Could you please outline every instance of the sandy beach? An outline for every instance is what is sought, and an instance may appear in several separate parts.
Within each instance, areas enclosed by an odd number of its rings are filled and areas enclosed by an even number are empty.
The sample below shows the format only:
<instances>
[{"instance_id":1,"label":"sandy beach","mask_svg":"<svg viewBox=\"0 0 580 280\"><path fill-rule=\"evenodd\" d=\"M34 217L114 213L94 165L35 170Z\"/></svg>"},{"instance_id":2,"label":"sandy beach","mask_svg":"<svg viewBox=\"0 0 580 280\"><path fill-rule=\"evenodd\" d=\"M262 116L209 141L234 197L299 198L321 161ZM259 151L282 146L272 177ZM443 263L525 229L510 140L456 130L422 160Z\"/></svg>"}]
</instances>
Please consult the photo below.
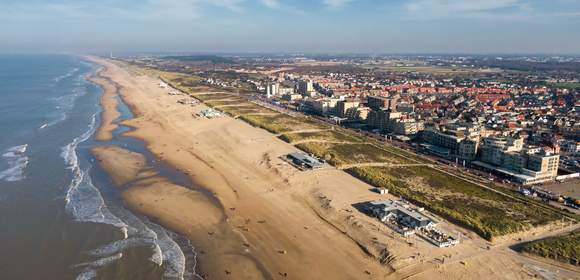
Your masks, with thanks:
<instances>
[{"instance_id":1,"label":"sandy beach","mask_svg":"<svg viewBox=\"0 0 580 280\"><path fill-rule=\"evenodd\" d=\"M320 185L324 180L321 176L302 174L277 157L295 149L266 132L230 118L194 121L191 115L197 108L176 104L177 97L167 95L147 76L136 77L109 62L98 61L108 69L103 73L122 86L121 96L137 117L123 123L136 129L126 135L144 140L151 151L161 159L189 175L196 184L212 192L220 203L216 206L198 192L170 183L167 179L154 176L136 182L123 192L123 197L130 207L155 219L165 226L189 237L200 251L200 271L210 279L220 279L227 276L239 279L272 279L276 278L299 279L372 279L391 272L362 250L356 242L320 218L310 207L308 199L297 193L312 191L309 185L314 177ZM118 161L127 154L114 149L107 154L102 150L93 151L103 159L115 158L111 161L101 160L102 165L120 185L126 184L135 172L125 170ZM364 184L339 171L326 175L339 188L350 184ZM276 172L277 165L288 173L285 178ZM131 168L140 163L130 163ZM346 178L335 178L339 174Z\"/></svg>"},{"instance_id":2,"label":"sandy beach","mask_svg":"<svg viewBox=\"0 0 580 280\"><path fill-rule=\"evenodd\" d=\"M194 114L206 107L202 104L191 106L176 103L182 96L172 96L158 86L159 80L155 77L140 75L109 61L92 57L91 59L107 68L99 74L117 83L122 89L119 93L136 117L122 123L135 129L124 134L141 139L156 157L184 173L203 191L176 184L168 178L163 177L147 166L143 156L114 146L98 148L93 151L103 169L108 172L122 192L122 197L130 208L189 238L199 252L199 272L208 279L401 279L407 277L418 279L458 279L471 275L499 279L527 279L520 256L499 244L496 251L492 250L480 255L472 252L480 252L490 244L468 231L449 224L442 225L451 232L460 232L464 237L463 244L454 248L442 249L381 230L380 223L358 212L352 205L357 202L394 198L369 192L372 187L333 167L315 171L299 171L280 158L288 153L298 151L295 147L278 139L275 135L227 116L213 119L195 118ZM107 138L112 130L108 121L101 127L103 140ZM385 254L393 256L393 261L381 265L377 258ZM447 264L433 261L445 256L453 260ZM469 267L461 261L469 258Z\"/></svg>"}]
</instances>

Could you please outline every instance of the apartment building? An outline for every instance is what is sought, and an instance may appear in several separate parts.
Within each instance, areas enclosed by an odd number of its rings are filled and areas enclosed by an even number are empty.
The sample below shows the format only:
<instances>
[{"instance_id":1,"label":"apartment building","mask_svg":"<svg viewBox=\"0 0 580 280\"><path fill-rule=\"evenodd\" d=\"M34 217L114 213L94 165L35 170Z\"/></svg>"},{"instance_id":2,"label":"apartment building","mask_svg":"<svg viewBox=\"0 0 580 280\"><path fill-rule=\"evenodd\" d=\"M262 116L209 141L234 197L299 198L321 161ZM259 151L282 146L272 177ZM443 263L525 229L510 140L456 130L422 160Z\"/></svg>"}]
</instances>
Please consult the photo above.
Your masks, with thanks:
<instances>
[{"instance_id":1,"label":"apartment building","mask_svg":"<svg viewBox=\"0 0 580 280\"><path fill-rule=\"evenodd\" d=\"M474 165L493 171L500 173L516 182L526 185L535 184L554 180L557 176L560 156L550 149L535 147L523 147L523 139L517 137L493 138L482 138L480 153L480 161L473 162Z\"/></svg>"},{"instance_id":2,"label":"apartment building","mask_svg":"<svg viewBox=\"0 0 580 280\"><path fill-rule=\"evenodd\" d=\"M439 129L435 127L431 127L425 130L422 135L423 141L425 142L422 146L426 152L434 153L434 154L451 159L455 159L468 162L476 159L479 143L480 134L482 133L483 128L475 124L467 123L462 124L449 124Z\"/></svg>"},{"instance_id":3,"label":"apartment building","mask_svg":"<svg viewBox=\"0 0 580 280\"><path fill-rule=\"evenodd\" d=\"M395 112L397 107L398 97L394 97L390 98L378 96L368 96L367 99L367 106L376 111L387 110L391 110L389 111Z\"/></svg>"},{"instance_id":4,"label":"apartment building","mask_svg":"<svg viewBox=\"0 0 580 280\"><path fill-rule=\"evenodd\" d=\"M339 117L344 118L353 119L357 118L358 114L358 108L360 104L360 102L356 101L339 101L337 104L336 108L336 112Z\"/></svg>"}]
</instances>

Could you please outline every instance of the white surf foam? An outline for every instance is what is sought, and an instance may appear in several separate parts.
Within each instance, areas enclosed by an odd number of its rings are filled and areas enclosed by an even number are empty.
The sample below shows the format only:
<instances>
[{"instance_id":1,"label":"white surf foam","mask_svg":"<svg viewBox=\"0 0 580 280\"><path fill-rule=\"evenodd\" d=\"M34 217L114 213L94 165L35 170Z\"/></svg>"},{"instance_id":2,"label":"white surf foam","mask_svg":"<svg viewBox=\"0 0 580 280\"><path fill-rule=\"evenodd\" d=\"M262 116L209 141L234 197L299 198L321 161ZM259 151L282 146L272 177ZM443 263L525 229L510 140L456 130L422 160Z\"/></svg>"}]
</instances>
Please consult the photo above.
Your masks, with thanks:
<instances>
[{"instance_id":1,"label":"white surf foam","mask_svg":"<svg viewBox=\"0 0 580 280\"><path fill-rule=\"evenodd\" d=\"M14 182L19 181L25 179L24 172L28 164L29 160L25 153L29 145L25 144L12 147L8 149L2 154L2 158L6 161L9 167L6 169L0 172L0 180L10 182Z\"/></svg>"},{"instance_id":2,"label":"white surf foam","mask_svg":"<svg viewBox=\"0 0 580 280\"><path fill-rule=\"evenodd\" d=\"M20 145L16 146L6 149L4 156L9 155L16 153L17 154L21 154L26 152L28 148L28 144L22 144L24 145Z\"/></svg>"},{"instance_id":3,"label":"white surf foam","mask_svg":"<svg viewBox=\"0 0 580 280\"><path fill-rule=\"evenodd\" d=\"M125 222L128 226L128 235L134 239L138 240L140 244L134 243L136 244L131 243L131 245L144 246L150 246L153 252L150 260L160 266L163 262L162 250L157 243L158 236L156 232L150 229L143 221L127 210L123 208L115 208L115 215ZM117 252L122 251L126 247L124 243L118 243L113 245L117 246Z\"/></svg>"},{"instance_id":4,"label":"white surf foam","mask_svg":"<svg viewBox=\"0 0 580 280\"><path fill-rule=\"evenodd\" d=\"M125 209L116 209L114 214L126 224L129 234L128 238L121 240L115 241L87 252L88 255L97 258L101 258L121 253L126 249L138 247L149 247L152 253L149 260L165 269L163 279L184 280L186 273L186 258L180 246L173 239L174 234L166 230L160 226L146 220L144 221L140 219ZM187 274L189 280L194 272ZM191 245L192 251L193 254L193 248Z\"/></svg>"},{"instance_id":5,"label":"white surf foam","mask_svg":"<svg viewBox=\"0 0 580 280\"><path fill-rule=\"evenodd\" d=\"M89 251L88 254L94 257L100 257L100 258L117 254L126 249L130 248L139 247L151 242L151 239L141 238L127 238L110 243L98 248Z\"/></svg>"},{"instance_id":6,"label":"white surf foam","mask_svg":"<svg viewBox=\"0 0 580 280\"><path fill-rule=\"evenodd\" d=\"M124 254L120 253L109 257L102 258L92 262L87 262L79 264L73 266L73 268L83 268L83 270L76 278L76 280L87 280L96 279L97 273L96 269L113 263L122 258Z\"/></svg>"},{"instance_id":7,"label":"white surf foam","mask_svg":"<svg viewBox=\"0 0 580 280\"><path fill-rule=\"evenodd\" d=\"M80 169L78 157L76 150L78 145L88 139L94 133L96 126L96 113L92 117L88 130L63 148L61 155L64 159L67 166L72 171L73 177L66 193L65 199L66 205L66 209L76 221L83 222L90 222L108 224L119 228L125 237L127 237L127 225L109 212L99 190L94 186L88 173L89 169L84 170Z\"/></svg>"},{"instance_id":8,"label":"white surf foam","mask_svg":"<svg viewBox=\"0 0 580 280\"><path fill-rule=\"evenodd\" d=\"M85 267L96 268L104 266L113 263L118 260L122 258L123 254L119 253L112 256L101 258L97 260L92 262L88 262L75 265L74 267Z\"/></svg>"},{"instance_id":9,"label":"white surf foam","mask_svg":"<svg viewBox=\"0 0 580 280\"><path fill-rule=\"evenodd\" d=\"M77 150L79 144L89 139L96 129L96 113L92 117L88 130L63 148L61 155L64 159L67 166L74 174L65 197L67 210L76 221L108 224L118 227L123 234L123 239L115 241L98 248L88 251L87 255L100 259L90 263L84 263L76 266L87 266L76 279L93 279L97 268L107 264L106 260L112 261L122 257L122 252L129 248L144 246L150 247L152 252L150 260L154 263L165 268L164 279L184 279L185 267L185 257L179 246L163 228L150 222L144 222L126 209L114 207L109 210L99 190L93 185L89 173L90 167L84 170L80 168Z\"/></svg>"},{"instance_id":10,"label":"white surf foam","mask_svg":"<svg viewBox=\"0 0 580 280\"><path fill-rule=\"evenodd\" d=\"M178 244L174 241L169 232L160 226L156 224L148 222L148 227L157 233L158 237L156 244L158 245L162 253L164 267L165 267L164 275L164 279L178 279L183 280L185 272L185 256Z\"/></svg>"},{"instance_id":11,"label":"white surf foam","mask_svg":"<svg viewBox=\"0 0 580 280\"><path fill-rule=\"evenodd\" d=\"M76 277L76 280L89 280L96 279L97 275L97 271L93 269L89 269L82 272Z\"/></svg>"},{"instance_id":12,"label":"white surf foam","mask_svg":"<svg viewBox=\"0 0 580 280\"><path fill-rule=\"evenodd\" d=\"M62 75L55 78L54 81L58 83L59 82L62 80L72 76L73 75L80 70L79 68L75 68L70 71Z\"/></svg>"},{"instance_id":13,"label":"white surf foam","mask_svg":"<svg viewBox=\"0 0 580 280\"><path fill-rule=\"evenodd\" d=\"M53 126L66 120L68 114L73 108L75 103L78 98L86 93L82 86L78 86L73 89L71 94L60 96L51 99L55 104L56 116L53 117L55 118L42 126L41 129Z\"/></svg>"},{"instance_id":14,"label":"white surf foam","mask_svg":"<svg viewBox=\"0 0 580 280\"><path fill-rule=\"evenodd\" d=\"M185 273L185 256L178 244L172 238L171 233L160 226L147 221L144 222L128 211L116 213L128 226L128 230L130 237L126 239L115 241L87 252L91 256L100 258L117 254L122 252L126 249L145 246L150 247L152 254L149 260L160 266L164 266L164 279L176 279L183 280Z\"/></svg>"}]
</instances>

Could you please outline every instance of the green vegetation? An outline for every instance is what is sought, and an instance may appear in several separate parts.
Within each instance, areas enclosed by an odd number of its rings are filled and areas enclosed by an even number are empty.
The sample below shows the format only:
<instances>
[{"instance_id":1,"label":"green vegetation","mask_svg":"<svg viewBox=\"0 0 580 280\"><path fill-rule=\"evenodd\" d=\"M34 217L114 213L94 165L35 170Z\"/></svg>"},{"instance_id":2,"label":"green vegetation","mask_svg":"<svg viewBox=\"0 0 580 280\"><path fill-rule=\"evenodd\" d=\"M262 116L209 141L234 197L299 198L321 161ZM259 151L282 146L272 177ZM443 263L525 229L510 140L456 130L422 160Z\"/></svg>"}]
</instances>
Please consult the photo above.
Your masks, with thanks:
<instances>
[{"instance_id":1,"label":"green vegetation","mask_svg":"<svg viewBox=\"0 0 580 280\"><path fill-rule=\"evenodd\" d=\"M533 226L543 225L559 219L560 215L529 203L524 200L517 200L439 171L428 167L419 167L394 168L380 167L369 167L355 168L348 170L352 175L372 185L388 189L392 193L427 208L449 220L457 223L473 230L485 239L491 240L496 237L525 230Z\"/></svg>"},{"instance_id":2,"label":"green vegetation","mask_svg":"<svg viewBox=\"0 0 580 280\"><path fill-rule=\"evenodd\" d=\"M241 115L240 118L254 126L262 128L267 130L270 132L278 134L279 133L284 133L297 130L320 129L325 129L326 127L321 124L315 122L304 118L297 118L293 117L283 114L277 115Z\"/></svg>"},{"instance_id":3,"label":"green vegetation","mask_svg":"<svg viewBox=\"0 0 580 280\"><path fill-rule=\"evenodd\" d=\"M194 97L205 102L215 100L223 100L225 99L240 98L235 95L224 93L206 93L202 94L192 94Z\"/></svg>"},{"instance_id":4,"label":"green vegetation","mask_svg":"<svg viewBox=\"0 0 580 280\"><path fill-rule=\"evenodd\" d=\"M255 104L250 102L246 99L238 95L231 94L220 92L213 93L193 94L191 95L202 101L207 105L211 107L222 106L218 109L233 116L238 116L246 114L259 114L263 113L268 114L280 114L275 111Z\"/></svg>"},{"instance_id":5,"label":"green vegetation","mask_svg":"<svg viewBox=\"0 0 580 280\"><path fill-rule=\"evenodd\" d=\"M210 62L216 64L222 63L225 64L230 64L234 62L233 60L228 58L212 55L190 55L186 56L166 56L161 58L165 59L169 59L181 61L203 62Z\"/></svg>"},{"instance_id":6,"label":"green vegetation","mask_svg":"<svg viewBox=\"0 0 580 280\"><path fill-rule=\"evenodd\" d=\"M384 149L394 154L411 159L416 162L419 163L431 164L433 161L429 159L420 156L415 153L402 149L387 145L375 140L374 143L379 146L380 146Z\"/></svg>"},{"instance_id":7,"label":"green vegetation","mask_svg":"<svg viewBox=\"0 0 580 280\"><path fill-rule=\"evenodd\" d=\"M557 88L563 89L574 90L580 90L580 83L553 83L551 85Z\"/></svg>"},{"instance_id":8,"label":"green vegetation","mask_svg":"<svg viewBox=\"0 0 580 280\"><path fill-rule=\"evenodd\" d=\"M230 98L228 99L217 99L206 101L203 102L212 107L221 106L232 106L230 105L243 106L250 105L251 103L246 102L244 99Z\"/></svg>"},{"instance_id":9,"label":"green vegetation","mask_svg":"<svg viewBox=\"0 0 580 280\"><path fill-rule=\"evenodd\" d=\"M281 135L280 138L284 141L291 143L302 141L313 140L325 141L336 142L363 142L364 140L363 138L350 134L333 130L327 130L329 131L308 132L296 133L292 133Z\"/></svg>"},{"instance_id":10,"label":"green vegetation","mask_svg":"<svg viewBox=\"0 0 580 280\"><path fill-rule=\"evenodd\" d=\"M308 153L313 154L318 157L326 160L333 165L340 167L349 164L372 163L376 163L376 162L397 164L408 163L406 159L368 144L343 144L321 143L310 142L296 145L296 147Z\"/></svg>"},{"instance_id":11,"label":"green vegetation","mask_svg":"<svg viewBox=\"0 0 580 280\"><path fill-rule=\"evenodd\" d=\"M580 266L580 230L579 230L563 236L553 237L532 242L524 245L521 251L538 255L546 258L550 258L558 261L565 262L578 266Z\"/></svg>"},{"instance_id":12,"label":"green vegetation","mask_svg":"<svg viewBox=\"0 0 580 280\"><path fill-rule=\"evenodd\" d=\"M219 110L220 110L231 115L232 116L240 116L246 114L280 114L275 111L255 105L255 104L248 103L240 106L236 106L220 107Z\"/></svg>"},{"instance_id":13,"label":"green vegetation","mask_svg":"<svg viewBox=\"0 0 580 280\"><path fill-rule=\"evenodd\" d=\"M201 85L201 77L179 73L163 71L157 71L149 74L154 74L160 77L164 81L172 84L172 86L184 92L188 92L188 88L199 86Z\"/></svg>"}]
</instances>

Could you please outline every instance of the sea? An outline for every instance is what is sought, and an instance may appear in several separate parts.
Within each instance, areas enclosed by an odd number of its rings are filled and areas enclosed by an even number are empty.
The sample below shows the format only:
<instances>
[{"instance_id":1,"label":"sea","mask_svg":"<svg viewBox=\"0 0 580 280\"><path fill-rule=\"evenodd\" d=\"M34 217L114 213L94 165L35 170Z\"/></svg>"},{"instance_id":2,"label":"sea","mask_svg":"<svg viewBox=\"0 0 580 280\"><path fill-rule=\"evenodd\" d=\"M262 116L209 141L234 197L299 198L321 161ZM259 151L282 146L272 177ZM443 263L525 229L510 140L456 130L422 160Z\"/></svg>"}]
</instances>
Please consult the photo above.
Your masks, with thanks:
<instances>
[{"instance_id":1,"label":"sea","mask_svg":"<svg viewBox=\"0 0 580 280\"><path fill-rule=\"evenodd\" d=\"M114 133L114 139L107 142L96 142L93 135L99 125L101 108L99 104L102 89L85 78L100 67L77 56L67 55L0 55L0 280L47 279L199 279L195 272L196 252L188 240L129 210L125 207L109 176L96 164L90 150L97 145L116 145L145 154L149 162L163 175L185 184L191 183L169 167L157 162L140 141L122 136L121 133L130 129L121 125ZM132 113L119 98L118 110L123 114L116 122L132 117Z\"/></svg>"}]
</instances>

